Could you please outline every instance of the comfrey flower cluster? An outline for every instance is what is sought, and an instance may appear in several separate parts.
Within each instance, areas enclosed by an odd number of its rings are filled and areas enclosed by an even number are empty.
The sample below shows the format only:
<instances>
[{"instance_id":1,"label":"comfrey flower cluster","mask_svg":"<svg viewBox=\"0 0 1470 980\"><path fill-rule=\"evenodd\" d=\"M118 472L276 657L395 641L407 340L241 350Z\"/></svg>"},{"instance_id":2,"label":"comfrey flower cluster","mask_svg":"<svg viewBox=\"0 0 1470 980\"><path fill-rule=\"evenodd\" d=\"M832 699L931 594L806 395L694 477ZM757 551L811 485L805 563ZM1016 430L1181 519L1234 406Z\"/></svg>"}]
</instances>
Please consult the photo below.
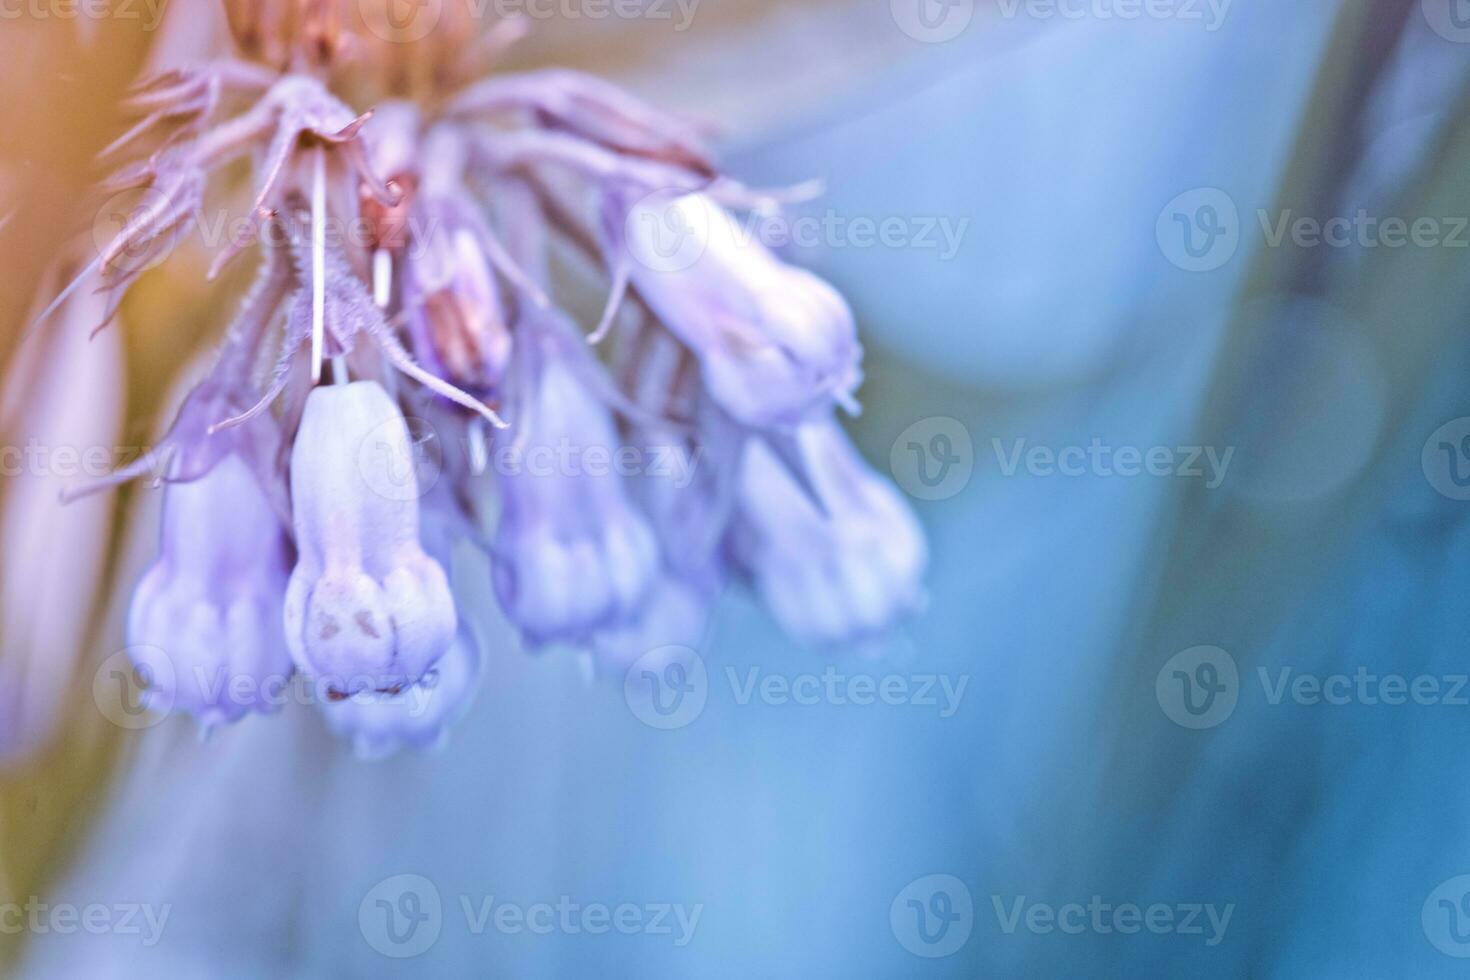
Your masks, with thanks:
<instances>
[{"instance_id":1,"label":"comfrey flower cluster","mask_svg":"<svg viewBox=\"0 0 1470 980\"><path fill-rule=\"evenodd\" d=\"M483 52L510 41L518 28L505 22L483 35L452 18L426 41L433 85L403 67L406 46L368 41L339 27L331 3L231 6L236 53L145 81L132 101L145 118L107 153L137 155L106 187L138 191L134 215L77 279L104 299L86 307L107 322L137 278L198 224L204 200L248 194L249 231L220 246L210 276L249 253L259 257L255 283L226 331L212 370L187 397L157 451L76 497L150 473L165 486L160 551L133 593L127 639L155 707L191 713L207 726L270 710L285 679L316 685L330 724L370 755L433 744L473 693L487 661L462 613L495 601L529 646L570 645L619 670L658 647L701 643L714 599L729 582L750 583L789 634L816 645L845 644L880 634L920 603L925 541L902 497L862 461L835 420L838 407L854 408L862 355L850 309L833 287L742 237L733 210L778 208L780 195L755 193L720 173L692 123L656 111L600 80L565 70L483 77ZM565 310L581 270L583 283L605 274L601 321L585 332ZM452 553L466 541L489 557L490 575L451 587ZM653 464L672 457L684 462L676 481Z\"/></svg>"}]
</instances>

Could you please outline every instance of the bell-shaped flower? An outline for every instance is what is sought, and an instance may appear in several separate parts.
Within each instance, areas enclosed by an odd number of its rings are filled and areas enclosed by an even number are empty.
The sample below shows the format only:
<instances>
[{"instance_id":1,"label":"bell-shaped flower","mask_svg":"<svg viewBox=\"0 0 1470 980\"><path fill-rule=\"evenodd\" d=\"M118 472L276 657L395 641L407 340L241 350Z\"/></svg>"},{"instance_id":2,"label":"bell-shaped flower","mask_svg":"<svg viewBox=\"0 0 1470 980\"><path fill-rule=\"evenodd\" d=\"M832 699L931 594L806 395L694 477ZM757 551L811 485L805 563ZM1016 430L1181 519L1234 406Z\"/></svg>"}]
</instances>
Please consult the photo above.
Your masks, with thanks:
<instances>
[{"instance_id":1,"label":"bell-shaped flower","mask_svg":"<svg viewBox=\"0 0 1470 980\"><path fill-rule=\"evenodd\" d=\"M285 610L286 638L293 660L308 676L325 680L335 693L348 696L360 690L398 691L418 682L449 647L457 627L455 607L444 570L421 547L419 533L419 489L412 440L400 409L377 382L361 381L315 388L308 397L291 456L291 482L294 526L299 557L288 587Z\"/></svg>"},{"instance_id":2,"label":"bell-shaped flower","mask_svg":"<svg viewBox=\"0 0 1470 980\"><path fill-rule=\"evenodd\" d=\"M359 759L382 759L403 750L438 750L447 740L449 728L463 716L477 693L482 673L483 657L469 625L462 623L447 653L416 683L396 692L361 691L344 700L334 700L329 693L320 706L328 724L336 734L350 740ZM447 573L453 583L453 547L464 526L452 495L439 484L424 500L420 533L424 549Z\"/></svg>"},{"instance_id":3,"label":"bell-shaped flower","mask_svg":"<svg viewBox=\"0 0 1470 980\"><path fill-rule=\"evenodd\" d=\"M927 563L927 546L918 520L892 484L875 473L859 455L833 418L802 425L794 435L796 460L785 460L763 440L750 441L741 475L739 510L731 541L734 556L749 573L760 596L785 631L802 642L822 645L849 643L881 635L900 618L921 608L924 598L922 579ZM793 472L793 466L802 468L803 478Z\"/></svg>"},{"instance_id":4,"label":"bell-shaped flower","mask_svg":"<svg viewBox=\"0 0 1470 980\"><path fill-rule=\"evenodd\" d=\"M526 386L515 421L516 441L495 456L502 496L502 513L493 547L493 581L504 612L533 642L582 641L593 631L623 621L638 610L659 569L658 547L651 528L629 499L616 463L621 446L608 408L578 375L575 367L558 352L555 338L528 335Z\"/></svg>"},{"instance_id":5,"label":"bell-shaped flower","mask_svg":"<svg viewBox=\"0 0 1470 980\"><path fill-rule=\"evenodd\" d=\"M480 653L466 630L461 629L445 654L422 679L396 693L362 691L343 701L326 704L322 712L333 731L352 742L356 756L365 759L380 759L404 750L424 751L440 748L447 738L449 728L466 710L477 689L482 665Z\"/></svg>"},{"instance_id":6,"label":"bell-shaped flower","mask_svg":"<svg viewBox=\"0 0 1470 980\"><path fill-rule=\"evenodd\" d=\"M253 711L270 711L277 705L293 668L281 633L282 607L290 565L286 531L250 466L240 454L227 454L197 481L168 484L163 505L160 555L138 584L131 601L127 630L130 654L148 685L143 697L145 705L161 713L181 712L192 715L205 727L232 722Z\"/></svg>"},{"instance_id":7,"label":"bell-shaped flower","mask_svg":"<svg viewBox=\"0 0 1470 980\"><path fill-rule=\"evenodd\" d=\"M730 213L706 195L691 194L676 198L648 197L631 207L624 227L631 281L654 312L698 357L706 386L716 402L738 422L754 428L794 425L838 402L849 403L860 378L861 349L849 305L833 287L812 273L782 262Z\"/></svg>"}]
</instances>

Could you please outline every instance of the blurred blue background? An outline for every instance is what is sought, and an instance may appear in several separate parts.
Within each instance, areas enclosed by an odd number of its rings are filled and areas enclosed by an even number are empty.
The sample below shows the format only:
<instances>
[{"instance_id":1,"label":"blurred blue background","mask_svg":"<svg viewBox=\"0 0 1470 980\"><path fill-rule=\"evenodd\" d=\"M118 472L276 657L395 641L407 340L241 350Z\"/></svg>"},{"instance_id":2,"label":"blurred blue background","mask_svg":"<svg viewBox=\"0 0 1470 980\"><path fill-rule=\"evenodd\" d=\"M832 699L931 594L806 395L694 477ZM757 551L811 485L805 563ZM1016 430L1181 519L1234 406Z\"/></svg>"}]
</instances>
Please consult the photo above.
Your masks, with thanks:
<instances>
[{"instance_id":1,"label":"blurred blue background","mask_svg":"<svg viewBox=\"0 0 1470 980\"><path fill-rule=\"evenodd\" d=\"M54 899L169 903L164 940L144 951L110 937L37 937L26 962L35 975L202 975L543 977L1454 976L1470 947L1470 796L1461 766L1467 734L1470 533L1460 467L1470 473L1470 338L1466 334L1470 192L1470 15L1453 1L1161 3L1124 18L1125 0L1069 5L1070 17L1033 4L909 4L835 4L826 23L863 23L892 53L742 134L726 152L731 171L758 185L825 177L829 193L794 214L843 218L848 229L793 252L850 296L870 346L863 415L852 427L868 458L911 492L933 547L929 608L882 647L840 656L793 647L744 594L727 595L707 649L707 703L689 725L665 732L644 724L617 682L589 681L573 656L528 657L494 637L486 690L444 754L364 766L345 757L308 713L248 722L200 747L185 730L150 736ZM558 903L699 908L688 943L670 912L671 934L483 929L462 905ZM932 685L937 704L788 703L742 693L751 677L795 680L831 668L841 674ZM392 959L359 914L366 900L423 890L419 875L440 902L437 939L414 958ZM1008 464L1018 446L1061 452L1094 446L1166 451L1170 475L1126 475L1090 461L1072 476L1043 461ZM916 470L937 432L957 434L959 477L935 493ZM842 64L842 31L810 29L801 38L812 60ZM1433 680L1437 694L1389 705L1383 676ZM853 220L896 219L903 241L862 245ZM1301 218L1350 220L1350 241L1316 243ZM1418 242L1386 244L1388 218L1432 221ZM1061 912L1089 902L1155 916L1129 935L1114 912ZM1314 698L1310 682L1360 674L1340 703ZM1178 472L1194 451L1225 461L1217 479ZM919 243L923 227L961 229L952 251Z\"/></svg>"}]
</instances>

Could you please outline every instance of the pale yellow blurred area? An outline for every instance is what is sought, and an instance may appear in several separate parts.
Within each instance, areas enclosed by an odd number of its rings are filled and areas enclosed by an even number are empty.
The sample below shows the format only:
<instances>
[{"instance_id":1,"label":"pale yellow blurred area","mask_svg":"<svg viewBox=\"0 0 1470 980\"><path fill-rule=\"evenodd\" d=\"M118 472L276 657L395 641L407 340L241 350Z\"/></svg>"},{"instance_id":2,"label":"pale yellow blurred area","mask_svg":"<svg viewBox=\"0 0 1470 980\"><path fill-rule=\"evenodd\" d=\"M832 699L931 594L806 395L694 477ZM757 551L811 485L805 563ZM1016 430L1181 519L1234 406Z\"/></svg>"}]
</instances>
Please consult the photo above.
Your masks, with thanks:
<instances>
[{"instance_id":1,"label":"pale yellow blurred area","mask_svg":"<svg viewBox=\"0 0 1470 980\"><path fill-rule=\"evenodd\" d=\"M563 64L610 76L662 106L719 121L723 134L738 139L800 119L863 83L869 72L914 52L913 43L893 27L886 5L838 0L702 0L685 30L653 20L541 19L501 66L506 70ZM65 4L29 1L0 29L0 174L0 370L11 363L35 309L36 291L53 259L69 249L86 260L95 254L93 223L104 198L92 188L105 171L96 154L128 125L118 104L146 64L161 31L150 31L147 11L132 17L82 18L57 13ZM41 894L82 840L131 744L91 703L91 673L101 658L123 646L120 627L128 586L151 541L130 527L138 507L136 493L115 496L117 522L99 604L74 611L89 624L89 649L72 653L77 675L60 729L43 750L11 771L0 770L0 903ZM142 445L157 432L165 395L183 366L217 336L250 268L248 256L212 287L204 282L203 256L186 247L140 281L115 328L126 332L128 409L121 425L126 444ZM214 18L213 0L173 0L164 17ZM15 960L14 936L0 936L0 970Z\"/></svg>"}]
</instances>

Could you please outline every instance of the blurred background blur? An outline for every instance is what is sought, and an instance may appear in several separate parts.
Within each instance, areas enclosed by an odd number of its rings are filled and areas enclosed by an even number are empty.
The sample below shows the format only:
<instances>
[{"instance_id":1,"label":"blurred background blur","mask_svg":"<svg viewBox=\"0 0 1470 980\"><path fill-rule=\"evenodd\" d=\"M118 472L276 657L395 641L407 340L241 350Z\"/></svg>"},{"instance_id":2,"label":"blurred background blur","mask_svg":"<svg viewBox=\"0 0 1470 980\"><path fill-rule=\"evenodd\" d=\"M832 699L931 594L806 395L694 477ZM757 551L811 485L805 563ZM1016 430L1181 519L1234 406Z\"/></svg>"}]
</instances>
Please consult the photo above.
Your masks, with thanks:
<instances>
[{"instance_id":1,"label":"blurred background blur","mask_svg":"<svg viewBox=\"0 0 1470 980\"><path fill-rule=\"evenodd\" d=\"M522 977L1453 976L1470 956L1470 656L1470 332L1470 5L1461 0L639 0L526 0L535 32L506 67L562 63L607 74L658 104L722 120L728 169L754 185L825 178L828 194L791 212L792 256L833 280L852 300L869 348L859 445L909 493L933 546L929 609L881 648L835 654L794 647L743 594L727 595L708 649L704 709L674 731L644 725L617 683L588 682L574 657L532 657L492 641L486 688L444 753L361 764L306 710L245 722L201 744L185 718L130 732L103 718L90 694L98 664L121 647L120 598L142 568L156 517L147 492L53 514L43 527L0 524L0 728L58 702L51 734L0 770L0 969L22 976L352 977L409 975ZM0 0L0 347L14 396L18 342L46 264L69 237L88 228L95 152L122 130L119 96L178 17L211 17L209 0L174 0L162 27L149 0L115 0L100 17L61 0ZM194 270L169 265L130 298L122 333L121 426L73 418L75 437L140 445L220 301ZM138 929L70 927L36 905L132 911ZM360 913L380 900L433 926L407 945ZM586 908L636 907L639 926L591 933ZM30 385L62 405L86 378L27 375ZM584 910L535 929L537 905ZM29 491L7 475L0 507Z\"/></svg>"}]
</instances>

